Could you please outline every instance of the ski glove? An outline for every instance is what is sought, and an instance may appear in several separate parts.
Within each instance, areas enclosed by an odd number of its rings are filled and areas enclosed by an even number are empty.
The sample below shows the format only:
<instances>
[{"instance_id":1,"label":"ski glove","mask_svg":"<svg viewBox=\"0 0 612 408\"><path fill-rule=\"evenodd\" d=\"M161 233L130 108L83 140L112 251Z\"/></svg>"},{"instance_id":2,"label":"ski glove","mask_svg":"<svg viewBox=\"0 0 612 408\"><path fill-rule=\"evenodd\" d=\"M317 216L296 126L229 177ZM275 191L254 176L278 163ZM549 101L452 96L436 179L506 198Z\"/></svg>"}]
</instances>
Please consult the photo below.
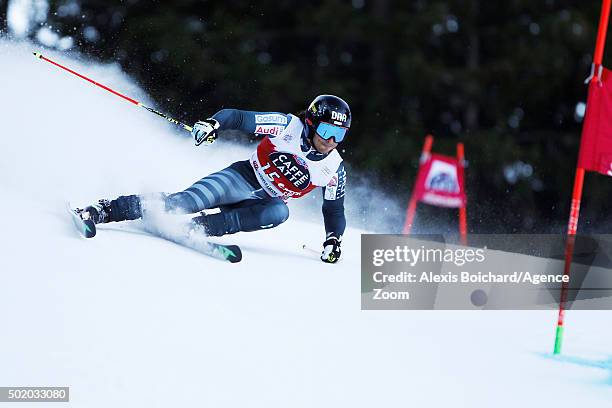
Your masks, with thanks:
<instances>
[{"instance_id":1,"label":"ski glove","mask_svg":"<svg viewBox=\"0 0 612 408\"><path fill-rule=\"evenodd\" d=\"M217 138L217 130L219 129L220 125L218 121L214 119L208 119L196 122L192 129L191 133L194 138L196 147L203 143L209 145L213 143Z\"/></svg>"},{"instance_id":2,"label":"ski glove","mask_svg":"<svg viewBox=\"0 0 612 408\"><path fill-rule=\"evenodd\" d=\"M326 263L335 263L340 259L341 251L340 247L341 241L337 238L332 236L327 238L323 245L323 250L321 256L321 260Z\"/></svg>"}]
</instances>

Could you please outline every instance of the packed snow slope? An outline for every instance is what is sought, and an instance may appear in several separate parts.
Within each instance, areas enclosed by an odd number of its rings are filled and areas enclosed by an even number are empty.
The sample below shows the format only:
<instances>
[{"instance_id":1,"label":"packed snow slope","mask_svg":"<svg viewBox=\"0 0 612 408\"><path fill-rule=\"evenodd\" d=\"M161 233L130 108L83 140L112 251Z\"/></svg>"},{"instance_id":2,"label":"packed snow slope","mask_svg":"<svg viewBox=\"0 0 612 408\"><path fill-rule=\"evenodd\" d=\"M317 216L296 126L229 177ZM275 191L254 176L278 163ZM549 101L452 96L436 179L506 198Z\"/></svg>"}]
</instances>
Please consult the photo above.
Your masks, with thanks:
<instances>
[{"instance_id":1,"label":"packed snow slope","mask_svg":"<svg viewBox=\"0 0 612 408\"><path fill-rule=\"evenodd\" d=\"M243 263L233 265L214 260L161 239L135 232L134 225L110 225L100 228L97 238L87 241L76 236L63 208L66 199L77 205L129 193L178 190L233 161L246 158L251 149L220 141L209 148L195 148L190 139L157 117L33 57L31 44L0 42L0 113L0 300L0 386L70 386L72 407L423 407L610 406L612 399L612 331L609 312L568 312L564 359L553 359L547 353L552 349L555 312L398 312L360 310L360 231L348 228L340 264L326 265L300 247L304 243L318 248L323 237L321 213L296 208L288 222L275 229L226 237L221 241L240 244L244 251ZM102 65L46 50L51 57L133 97L153 103L116 65ZM359 200L348 186L347 200Z\"/></svg>"}]
</instances>

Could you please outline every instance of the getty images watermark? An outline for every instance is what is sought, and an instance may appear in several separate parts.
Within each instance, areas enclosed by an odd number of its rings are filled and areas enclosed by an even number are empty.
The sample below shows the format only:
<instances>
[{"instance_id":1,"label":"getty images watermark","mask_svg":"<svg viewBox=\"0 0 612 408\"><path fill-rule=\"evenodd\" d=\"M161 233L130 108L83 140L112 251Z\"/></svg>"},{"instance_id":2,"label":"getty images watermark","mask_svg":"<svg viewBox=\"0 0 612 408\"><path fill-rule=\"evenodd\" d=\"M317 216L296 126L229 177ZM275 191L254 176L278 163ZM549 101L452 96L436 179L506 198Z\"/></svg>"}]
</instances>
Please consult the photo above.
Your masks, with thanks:
<instances>
[{"instance_id":1,"label":"getty images watermark","mask_svg":"<svg viewBox=\"0 0 612 408\"><path fill-rule=\"evenodd\" d=\"M362 309L381 310L405 309L410 310L455 310L500 309L512 310L527 309L558 309L562 285L566 286L568 296L565 307L574 309L607 310L612 309L612 235L605 235L577 237L574 261L569 275L564 274L564 237L557 235L471 235L468 246L449 243L441 236L367 235L362 235Z\"/></svg>"}]
</instances>

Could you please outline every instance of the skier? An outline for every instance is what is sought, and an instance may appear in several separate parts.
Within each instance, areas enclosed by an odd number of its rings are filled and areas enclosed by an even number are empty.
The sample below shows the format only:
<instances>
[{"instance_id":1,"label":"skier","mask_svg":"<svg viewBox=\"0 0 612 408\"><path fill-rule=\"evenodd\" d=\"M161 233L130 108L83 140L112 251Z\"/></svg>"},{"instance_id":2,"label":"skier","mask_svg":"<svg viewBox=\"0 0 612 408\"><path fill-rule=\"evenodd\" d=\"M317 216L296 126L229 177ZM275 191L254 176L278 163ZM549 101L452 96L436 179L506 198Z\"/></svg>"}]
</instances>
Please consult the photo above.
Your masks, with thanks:
<instances>
[{"instance_id":1,"label":"skier","mask_svg":"<svg viewBox=\"0 0 612 408\"><path fill-rule=\"evenodd\" d=\"M300 198L318 186L322 188L323 200L322 209L326 234L321 257L322 262L335 263L340 258L342 237L346 226L344 211L344 202L346 174L342 159L336 148L345 138L351 124L351 113L348 104L341 98L331 95L320 95L313 100L306 111L297 116L290 114L223 109L210 118L196 122L192 131L196 146L213 144L221 130L235 129L264 136L250 159L233 163L226 168L203 178L185 190L172 194L162 194L166 211L177 213L197 213L206 209L219 208L221 212L207 215L203 213L191 219L191 228L203 232L209 236L220 236L241 231L253 231L275 227L288 220L289 212L286 202L289 198ZM101 199L98 203L76 211L83 220L90 219L96 224L138 219L143 216L142 196L128 195L111 200Z\"/></svg>"}]
</instances>

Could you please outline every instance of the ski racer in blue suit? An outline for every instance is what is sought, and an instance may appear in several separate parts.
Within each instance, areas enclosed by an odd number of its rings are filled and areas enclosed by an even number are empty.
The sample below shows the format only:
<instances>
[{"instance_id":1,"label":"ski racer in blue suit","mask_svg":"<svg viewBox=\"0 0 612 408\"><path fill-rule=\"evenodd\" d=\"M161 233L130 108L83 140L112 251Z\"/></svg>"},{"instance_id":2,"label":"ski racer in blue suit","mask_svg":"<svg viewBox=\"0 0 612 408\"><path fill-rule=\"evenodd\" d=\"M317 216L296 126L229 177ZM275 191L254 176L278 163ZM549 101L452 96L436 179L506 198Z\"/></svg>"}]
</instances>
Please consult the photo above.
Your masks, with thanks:
<instances>
[{"instance_id":1,"label":"ski racer in blue suit","mask_svg":"<svg viewBox=\"0 0 612 408\"><path fill-rule=\"evenodd\" d=\"M340 247L346 226L344 207L346 172L342 159L336 148L345 138L351 123L351 113L348 104L339 97L331 95L321 95L313 100L306 111L298 116L276 112L265 112L223 109L208 119L197 122L193 127L192 133L196 146L213 144L221 131L233 129L264 136L250 159L233 163L226 168L201 179L183 191L171 194L162 194L166 211L180 213L197 213L206 209L219 208L220 212L213 214L202 214L192 219L192 227L210 236L220 236L241 231L253 231L275 227L287 220L289 213L286 201L302 197L317 187L321 188L323 196L322 209L326 234L320 260L329 263L337 263L341 253ZM78 211L82 218L92 219L96 224L137 219L143 216L142 196L130 195L102 201Z\"/></svg>"}]
</instances>

